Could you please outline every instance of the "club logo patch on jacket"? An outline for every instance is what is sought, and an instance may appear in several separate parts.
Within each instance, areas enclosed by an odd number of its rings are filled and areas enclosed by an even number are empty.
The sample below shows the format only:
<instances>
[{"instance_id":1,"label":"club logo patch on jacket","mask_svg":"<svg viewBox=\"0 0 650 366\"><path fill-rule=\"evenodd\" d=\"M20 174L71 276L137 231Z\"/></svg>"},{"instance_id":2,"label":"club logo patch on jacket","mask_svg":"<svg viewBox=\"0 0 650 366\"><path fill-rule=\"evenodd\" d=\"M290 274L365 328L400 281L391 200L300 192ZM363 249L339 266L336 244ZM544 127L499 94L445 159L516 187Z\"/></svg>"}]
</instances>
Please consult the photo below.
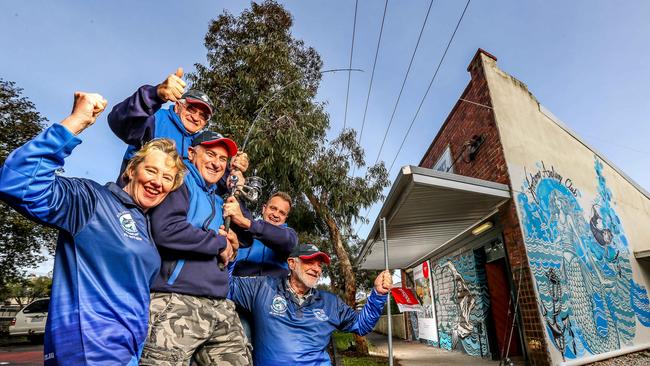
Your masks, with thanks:
<instances>
[{"instance_id":1,"label":"club logo patch on jacket","mask_svg":"<svg viewBox=\"0 0 650 366\"><path fill-rule=\"evenodd\" d=\"M137 228L136 224L132 217L130 213L126 212L121 212L118 217L121 227L125 235L130 238L138 240L141 240Z\"/></svg>"},{"instance_id":2,"label":"club logo patch on jacket","mask_svg":"<svg viewBox=\"0 0 650 366\"><path fill-rule=\"evenodd\" d=\"M271 314L278 315L282 315L286 312L287 308L287 303L286 299L279 295L276 295L273 299L271 306Z\"/></svg>"},{"instance_id":3,"label":"club logo patch on jacket","mask_svg":"<svg viewBox=\"0 0 650 366\"><path fill-rule=\"evenodd\" d=\"M321 321L326 321L328 320L328 316L323 309L314 309L313 312L315 318Z\"/></svg>"}]
</instances>

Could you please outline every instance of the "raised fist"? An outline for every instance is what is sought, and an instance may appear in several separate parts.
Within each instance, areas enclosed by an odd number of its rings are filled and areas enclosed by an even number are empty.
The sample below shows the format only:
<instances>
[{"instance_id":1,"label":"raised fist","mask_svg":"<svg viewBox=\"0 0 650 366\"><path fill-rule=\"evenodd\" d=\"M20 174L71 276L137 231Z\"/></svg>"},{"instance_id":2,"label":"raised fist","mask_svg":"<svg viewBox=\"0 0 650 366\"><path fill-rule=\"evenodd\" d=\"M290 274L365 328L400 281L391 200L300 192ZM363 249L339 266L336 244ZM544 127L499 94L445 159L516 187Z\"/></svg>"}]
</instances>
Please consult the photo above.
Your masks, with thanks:
<instances>
[{"instance_id":1,"label":"raised fist","mask_svg":"<svg viewBox=\"0 0 650 366\"><path fill-rule=\"evenodd\" d=\"M107 101L100 94L80 92L75 92L73 106L71 114L60 123L70 130L73 134L77 135L95 122L97 118L106 107L107 105Z\"/></svg>"},{"instance_id":2,"label":"raised fist","mask_svg":"<svg viewBox=\"0 0 650 366\"><path fill-rule=\"evenodd\" d=\"M380 273L376 278L374 282L374 287L376 292L381 295L385 295L391 290L392 286L392 277L390 271L386 270Z\"/></svg>"},{"instance_id":3,"label":"raised fist","mask_svg":"<svg viewBox=\"0 0 650 366\"><path fill-rule=\"evenodd\" d=\"M181 98L183 94L186 83L182 80L183 74L183 68L179 67L176 72L169 75L162 83L157 86L157 93L160 98L164 101L168 101L175 102Z\"/></svg>"}]
</instances>

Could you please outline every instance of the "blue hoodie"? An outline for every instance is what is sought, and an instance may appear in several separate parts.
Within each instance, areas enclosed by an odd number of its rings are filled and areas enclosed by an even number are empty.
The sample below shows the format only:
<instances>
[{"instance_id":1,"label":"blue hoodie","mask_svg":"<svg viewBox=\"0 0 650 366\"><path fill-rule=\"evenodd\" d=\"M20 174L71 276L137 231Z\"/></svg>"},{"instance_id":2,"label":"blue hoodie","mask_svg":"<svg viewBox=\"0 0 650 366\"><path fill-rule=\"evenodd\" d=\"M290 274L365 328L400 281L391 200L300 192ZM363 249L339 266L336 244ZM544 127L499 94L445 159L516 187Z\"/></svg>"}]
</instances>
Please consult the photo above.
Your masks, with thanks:
<instances>
[{"instance_id":1,"label":"blue hoodie","mask_svg":"<svg viewBox=\"0 0 650 366\"><path fill-rule=\"evenodd\" d=\"M173 107L166 109L161 109L165 102L159 98L156 86L144 85L137 90L134 94L122 102L114 106L108 116L109 126L116 136L129 145L125 153L120 171L122 174L128 161L143 144L155 138L171 138L176 144L177 149L183 158L187 159L187 151L193 139L199 132L192 134L187 131L178 115L174 112Z\"/></svg>"},{"instance_id":2,"label":"blue hoodie","mask_svg":"<svg viewBox=\"0 0 650 366\"><path fill-rule=\"evenodd\" d=\"M0 198L28 218L58 229L59 233L56 250L51 298L45 332L45 365L136 365L147 334L148 311L150 302L149 287L160 266L160 258L151 240L146 217L129 195L113 183L103 186L89 180L57 176L54 171L63 166L63 161L81 141L60 124L55 124L9 155L0 171Z\"/></svg>"},{"instance_id":3,"label":"blue hoodie","mask_svg":"<svg viewBox=\"0 0 650 366\"><path fill-rule=\"evenodd\" d=\"M252 237L252 246L245 248L241 248L238 252L233 272L233 276L271 276L288 275L289 271L287 259L292 249L297 245L298 239L296 232L285 224L277 226L262 220L251 220L251 227L240 235L248 243Z\"/></svg>"}]
</instances>

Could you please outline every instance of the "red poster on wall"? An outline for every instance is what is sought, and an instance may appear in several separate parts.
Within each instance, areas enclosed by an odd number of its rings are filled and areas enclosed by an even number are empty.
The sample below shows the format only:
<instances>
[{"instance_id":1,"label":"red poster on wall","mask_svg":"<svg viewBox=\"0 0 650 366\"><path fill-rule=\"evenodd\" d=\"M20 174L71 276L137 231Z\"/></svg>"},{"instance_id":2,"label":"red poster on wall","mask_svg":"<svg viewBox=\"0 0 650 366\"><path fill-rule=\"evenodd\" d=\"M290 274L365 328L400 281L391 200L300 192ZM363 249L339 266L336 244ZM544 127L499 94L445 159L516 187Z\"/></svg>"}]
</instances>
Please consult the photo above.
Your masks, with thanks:
<instances>
[{"instance_id":1,"label":"red poster on wall","mask_svg":"<svg viewBox=\"0 0 650 366\"><path fill-rule=\"evenodd\" d=\"M422 311L422 308L412 290L407 288L391 288L391 294L393 298L398 306L400 312L415 311Z\"/></svg>"}]
</instances>

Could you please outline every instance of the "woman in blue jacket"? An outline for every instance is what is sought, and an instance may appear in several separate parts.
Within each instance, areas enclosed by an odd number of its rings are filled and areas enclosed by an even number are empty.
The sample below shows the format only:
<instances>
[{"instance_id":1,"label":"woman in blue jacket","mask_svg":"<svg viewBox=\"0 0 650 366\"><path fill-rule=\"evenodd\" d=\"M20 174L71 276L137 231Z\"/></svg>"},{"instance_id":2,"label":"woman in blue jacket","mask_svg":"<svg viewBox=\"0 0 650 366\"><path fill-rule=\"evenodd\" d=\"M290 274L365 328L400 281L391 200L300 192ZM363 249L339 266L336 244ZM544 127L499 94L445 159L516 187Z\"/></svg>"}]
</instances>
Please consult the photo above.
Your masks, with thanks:
<instances>
[{"instance_id":1,"label":"woman in blue jacket","mask_svg":"<svg viewBox=\"0 0 650 366\"><path fill-rule=\"evenodd\" d=\"M147 334L149 287L160 266L160 259L149 233L146 212L160 203L168 194L182 184L185 168L172 140L162 139L150 141L131 159L124 173L126 185L123 189L112 183L103 186L91 180L58 176L54 172L63 166L63 161L81 141L76 135L92 124L108 103L100 95L76 92L72 114L58 124L54 124L30 141L10 154L0 170L0 198L25 216L37 222L60 229L56 250L52 293L45 334L45 365L136 365Z\"/></svg>"}]
</instances>

